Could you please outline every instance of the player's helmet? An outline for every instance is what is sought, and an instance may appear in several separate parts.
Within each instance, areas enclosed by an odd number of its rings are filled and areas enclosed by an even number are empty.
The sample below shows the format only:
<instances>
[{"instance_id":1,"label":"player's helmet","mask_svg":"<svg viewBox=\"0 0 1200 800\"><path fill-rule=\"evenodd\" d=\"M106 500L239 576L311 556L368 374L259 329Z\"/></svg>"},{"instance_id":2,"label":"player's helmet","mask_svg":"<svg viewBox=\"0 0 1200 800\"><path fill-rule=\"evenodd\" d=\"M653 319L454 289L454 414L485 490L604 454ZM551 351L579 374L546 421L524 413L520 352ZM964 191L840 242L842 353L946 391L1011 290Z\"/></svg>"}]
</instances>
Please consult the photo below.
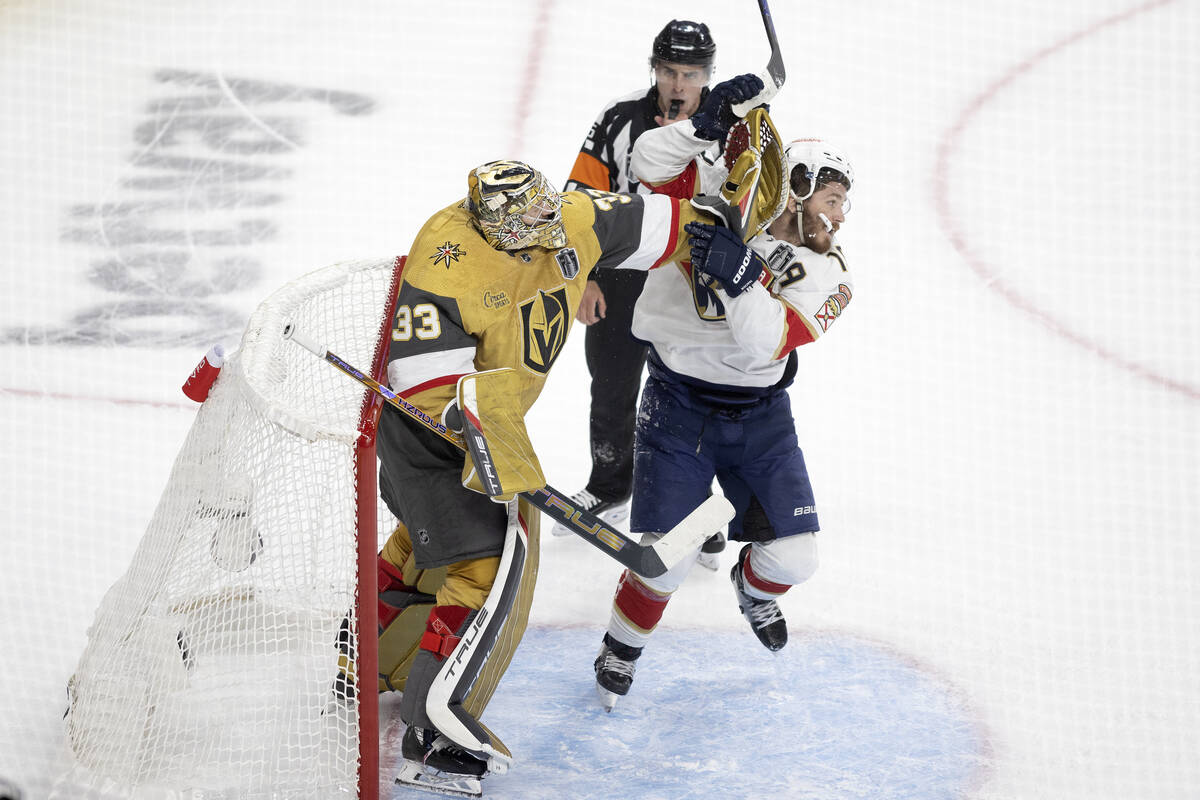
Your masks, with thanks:
<instances>
[{"instance_id":1,"label":"player's helmet","mask_svg":"<svg viewBox=\"0 0 1200 800\"><path fill-rule=\"evenodd\" d=\"M492 247L499 250L516 250L537 246L553 249L566 246L566 236L562 220L562 196L539 171L520 161L500 160L484 164L472 170L468 177L468 195L463 205L471 214L479 230Z\"/></svg>"},{"instance_id":2,"label":"player's helmet","mask_svg":"<svg viewBox=\"0 0 1200 800\"><path fill-rule=\"evenodd\" d=\"M824 140L811 138L792 140L785 150L785 157L787 162L793 193L799 203L811 196L818 186L836 182L841 184L848 190L852 188L854 177L853 169L849 161L840 150Z\"/></svg>"},{"instance_id":3,"label":"player's helmet","mask_svg":"<svg viewBox=\"0 0 1200 800\"><path fill-rule=\"evenodd\" d=\"M671 20L654 39L650 61L652 69L659 62L706 66L711 69L714 60L716 47L706 24L686 20Z\"/></svg>"}]
</instances>

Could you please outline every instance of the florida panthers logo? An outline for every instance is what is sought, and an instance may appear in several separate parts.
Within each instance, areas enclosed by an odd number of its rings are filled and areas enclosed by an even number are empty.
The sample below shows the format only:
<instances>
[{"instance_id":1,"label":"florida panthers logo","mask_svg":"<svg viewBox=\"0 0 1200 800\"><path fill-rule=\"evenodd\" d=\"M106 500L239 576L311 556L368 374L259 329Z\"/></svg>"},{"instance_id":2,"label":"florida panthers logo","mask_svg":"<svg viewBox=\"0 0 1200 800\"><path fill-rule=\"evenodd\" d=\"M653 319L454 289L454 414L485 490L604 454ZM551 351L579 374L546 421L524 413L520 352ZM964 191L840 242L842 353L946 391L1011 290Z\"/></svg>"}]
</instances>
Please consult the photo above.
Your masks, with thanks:
<instances>
[{"instance_id":1,"label":"florida panthers logo","mask_svg":"<svg viewBox=\"0 0 1200 800\"><path fill-rule=\"evenodd\" d=\"M816 313L815 318L822 327L822 331L826 331L839 316L851 300L852 294L850 287L845 284L839 284L837 292L829 296L820 310Z\"/></svg>"},{"instance_id":2,"label":"florida panthers logo","mask_svg":"<svg viewBox=\"0 0 1200 800\"><path fill-rule=\"evenodd\" d=\"M523 340L523 362L530 370L546 375L564 347L570 320L566 287L562 286L549 292L539 290L538 295L520 305Z\"/></svg>"}]
</instances>

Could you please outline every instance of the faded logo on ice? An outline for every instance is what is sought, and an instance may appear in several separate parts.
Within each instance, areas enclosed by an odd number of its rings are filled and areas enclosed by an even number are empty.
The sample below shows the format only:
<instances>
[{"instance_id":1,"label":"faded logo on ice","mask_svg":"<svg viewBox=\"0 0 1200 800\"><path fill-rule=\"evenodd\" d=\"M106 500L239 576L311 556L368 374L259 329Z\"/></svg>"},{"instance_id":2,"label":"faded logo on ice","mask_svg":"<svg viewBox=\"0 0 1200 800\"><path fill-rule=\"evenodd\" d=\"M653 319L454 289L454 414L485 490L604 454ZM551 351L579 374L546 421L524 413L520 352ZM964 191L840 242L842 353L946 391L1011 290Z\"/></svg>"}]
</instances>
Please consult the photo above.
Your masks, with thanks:
<instances>
[{"instance_id":1,"label":"faded logo on ice","mask_svg":"<svg viewBox=\"0 0 1200 800\"><path fill-rule=\"evenodd\" d=\"M226 298L259 284L263 245L278 238L281 226L273 209L282 204L295 173L297 152L306 147L314 107L352 118L373 112L375 100L357 93L186 70L162 69L153 74L154 90L131 130L132 156L102 202L81 203L68 209L60 240L89 249L90 261L84 279L104 292L104 297L58 322L12 326L0 332L0 341L45 344L132 344L161 347L208 343L242 329L246 311Z\"/></svg>"}]
</instances>

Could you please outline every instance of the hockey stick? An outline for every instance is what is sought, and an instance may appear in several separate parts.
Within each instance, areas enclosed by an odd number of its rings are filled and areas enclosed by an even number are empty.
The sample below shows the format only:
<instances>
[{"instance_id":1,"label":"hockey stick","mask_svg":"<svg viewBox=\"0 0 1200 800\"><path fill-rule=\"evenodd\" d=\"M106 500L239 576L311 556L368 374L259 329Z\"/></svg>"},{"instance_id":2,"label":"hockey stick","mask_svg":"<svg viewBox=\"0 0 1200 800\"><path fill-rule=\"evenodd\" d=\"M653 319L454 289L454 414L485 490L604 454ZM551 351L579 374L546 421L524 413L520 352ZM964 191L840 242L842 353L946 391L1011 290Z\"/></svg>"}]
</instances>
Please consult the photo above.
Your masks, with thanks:
<instances>
[{"instance_id":1,"label":"hockey stick","mask_svg":"<svg viewBox=\"0 0 1200 800\"><path fill-rule=\"evenodd\" d=\"M771 47L771 54L765 71L758 75L764 84L764 89L751 99L731 106L733 111L738 117L743 117L754 107L769 102L783 85L786 78L786 74L776 33L767 0L758 0L759 6L767 36Z\"/></svg>"},{"instance_id":2,"label":"hockey stick","mask_svg":"<svg viewBox=\"0 0 1200 800\"><path fill-rule=\"evenodd\" d=\"M522 497L561 524L639 575L649 578L660 576L697 548L710 536L733 518L735 512L728 500L720 495L712 495L654 544L643 545L618 529L610 527L599 517L576 505L568 496L548 484L537 489L521 493ZM292 323L284 326L283 338L291 340L381 396L393 407L461 449L467 450L468 446L464 438L324 347L316 344L298 332Z\"/></svg>"}]
</instances>

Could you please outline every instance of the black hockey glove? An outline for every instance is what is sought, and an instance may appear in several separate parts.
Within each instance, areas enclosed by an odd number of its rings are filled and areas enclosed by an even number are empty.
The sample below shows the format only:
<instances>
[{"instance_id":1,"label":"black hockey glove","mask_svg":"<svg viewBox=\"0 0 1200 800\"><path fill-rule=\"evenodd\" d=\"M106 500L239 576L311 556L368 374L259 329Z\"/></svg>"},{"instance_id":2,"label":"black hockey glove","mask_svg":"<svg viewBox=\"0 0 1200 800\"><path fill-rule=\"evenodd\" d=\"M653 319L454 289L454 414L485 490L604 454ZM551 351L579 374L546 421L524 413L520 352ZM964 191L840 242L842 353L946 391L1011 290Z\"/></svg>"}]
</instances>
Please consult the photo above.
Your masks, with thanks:
<instances>
[{"instance_id":1,"label":"black hockey glove","mask_svg":"<svg viewBox=\"0 0 1200 800\"><path fill-rule=\"evenodd\" d=\"M765 261L739 239L730 229L694 222L686 224L685 229L690 235L688 240L691 248L691 262L693 270L699 270L717 279L731 296L736 297L755 283L765 267Z\"/></svg>"},{"instance_id":2,"label":"black hockey glove","mask_svg":"<svg viewBox=\"0 0 1200 800\"><path fill-rule=\"evenodd\" d=\"M697 136L701 138L716 141L724 138L729 130L737 121L738 117L732 110L731 105L751 99L763 89L764 85L761 79L753 74L743 74L729 79L718 84L711 89L696 114L691 117Z\"/></svg>"}]
</instances>

